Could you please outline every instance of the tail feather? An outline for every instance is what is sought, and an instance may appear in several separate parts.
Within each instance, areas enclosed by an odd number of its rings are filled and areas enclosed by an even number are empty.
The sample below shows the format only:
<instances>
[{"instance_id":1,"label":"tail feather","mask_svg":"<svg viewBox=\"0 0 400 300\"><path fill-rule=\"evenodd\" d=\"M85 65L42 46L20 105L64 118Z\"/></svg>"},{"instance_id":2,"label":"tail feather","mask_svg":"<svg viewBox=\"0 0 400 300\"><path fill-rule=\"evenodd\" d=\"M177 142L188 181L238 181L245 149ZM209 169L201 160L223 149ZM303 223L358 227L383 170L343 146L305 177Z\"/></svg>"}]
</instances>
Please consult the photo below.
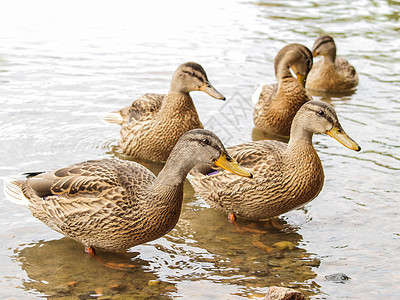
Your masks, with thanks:
<instances>
[{"instance_id":1,"label":"tail feather","mask_svg":"<svg viewBox=\"0 0 400 300\"><path fill-rule=\"evenodd\" d=\"M111 123L121 125L123 124L123 119L119 111L117 111L113 112L107 113L103 115L102 120L108 123Z\"/></svg>"},{"instance_id":2,"label":"tail feather","mask_svg":"<svg viewBox=\"0 0 400 300\"><path fill-rule=\"evenodd\" d=\"M5 179L3 180L4 184L4 192L7 199L12 202L16 204L28 206L29 202L27 198L24 195L21 188L21 183L24 181L19 180L9 179Z\"/></svg>"}]
</instances>

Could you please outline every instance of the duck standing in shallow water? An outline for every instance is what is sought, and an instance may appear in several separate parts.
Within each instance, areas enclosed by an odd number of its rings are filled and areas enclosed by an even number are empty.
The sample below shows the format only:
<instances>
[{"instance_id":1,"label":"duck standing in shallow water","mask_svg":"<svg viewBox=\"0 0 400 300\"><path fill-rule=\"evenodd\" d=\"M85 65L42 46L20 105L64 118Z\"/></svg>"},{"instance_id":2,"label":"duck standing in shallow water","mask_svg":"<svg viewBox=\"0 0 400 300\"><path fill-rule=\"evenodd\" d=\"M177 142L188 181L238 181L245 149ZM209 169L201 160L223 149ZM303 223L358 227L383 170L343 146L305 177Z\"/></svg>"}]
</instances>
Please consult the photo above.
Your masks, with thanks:
<instances>
[{"instance_id":1,"label":"duck standing in shallow water","mask_svg":"<svg viewBox=\"0 0 400 300\"><path fill-rule=\"evenodd\" d=\"M312 137L314 133L324 133L334 138L347 147L356 151L360 151L360 147L345 133L340 124L335 111L331 105L321 101L310 101L303 105L296 115L293 121L288 144L279 141L267 140L252 142L231 147L227 149L229 154L253 174L253 179L238 178L222 170L215 171L203 168L196 168L191 171L190 181L196 193L213 207L230 215L230 219L234 220L234 215L251 220L264 220L284 213L301 206L315 198L321 191L324 181L323 167L317 153L312 145Z\"/></svg>"},{"instance_id":2,"label":"duck standing in shallow water","mask_svg":"<svg viewBox=\"0 0 400 300\"><path fill-rule=\"evenodd\" d=\"M312 66L313 62L311 51L306 47L300 44L288 44L280 50L276 56L274 62L275 74L278 82L277 84L263 85L254 93L252 99L255 104L254 112L253 116L255 127L264 132L276 135L285 136L289 136L292 121L295 115L302 105L311 99L305 89L306 78ZM296 74L297 79L292 76L290 69Z\"/></svg>"},{"instance_id":3,"label":"duck standing in shallow water","mask_svg":"<svg viewBox=\"0 0 400 300\"><path fill-rule=\"evenodd\" d=\"M25 180L6 181L5 186L5 193L11 201L27 205L33 215L54 230L78 241L85 245L87 251L94 256L94 248L98 247L110 251L123 251L133 246L159 238L170 231L176 224L180 215L183 196L183 186L187 173L198 164L207 164L211 166L219 166L241 176L252 177L250 173L239 165L228 155L222 143L216 135L209 131L201 129L186 132L178 141L164 167L157 177L147 169L138 163L113 159L92 160L72 165L58 170L41 173L33 173Z\"/></svg>"},{"instance_id":4,"label":"duck standing in shallow water","mask_svg":"<svg viewBox=\"0 0 400 300\"><path fill-rule=\"evenodd\" d=\"M114 113L109 114L103 119L107 122L120 124L122 127L120 132L119 147L123 154L137 158L155 161L166 161L168 157L180 136L191 129L203 128L192 99L188 92L195 91L202 91L217 99L225 100L225 97L214 88L209 81L205 72L201 65L193 62L188 62L179 66L172 78L169 92L165 95L155 94L146 94L134 101L132 105Z\"/></svg>"},{"instance_id":5,"label":"duck standing in shallow water","mask_svg":"<svg viewBox=\"0 0 400 300\"><path fill-rule=\"evenodd\" d=\"M322 56L323 58L314 64L308 76L307 83L307 88L318 91L337 92L343 92L352 90L358 85L358 75L355 69L345 58L337 57L336 54L336 46L332 37L328 35L325 35L318 38L314 43L312 52L314 57L318 56Z\"/></svg>"}]
</instances>

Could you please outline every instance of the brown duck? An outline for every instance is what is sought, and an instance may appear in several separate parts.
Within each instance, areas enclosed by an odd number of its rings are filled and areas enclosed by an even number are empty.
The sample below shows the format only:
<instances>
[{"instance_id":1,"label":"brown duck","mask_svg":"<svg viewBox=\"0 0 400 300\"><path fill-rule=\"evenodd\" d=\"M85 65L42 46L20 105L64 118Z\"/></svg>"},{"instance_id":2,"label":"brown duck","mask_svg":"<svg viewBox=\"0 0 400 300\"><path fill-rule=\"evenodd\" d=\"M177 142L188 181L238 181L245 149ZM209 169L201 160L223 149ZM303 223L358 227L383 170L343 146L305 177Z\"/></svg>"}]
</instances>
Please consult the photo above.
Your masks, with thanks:
<instances>
[{"instance_id":1,"label":"brown duck","mask_svg":"<svg viewBox=\"0 0 400 300\"><path fill-rule=\"evenodd\" d=\"M294 43L286 46L281 49L276 56L274 62L275 73L278 83L269 85L260 86L252 98L255 105L253 116L255 127L265 132L276 135L289 136L292 121L296 113L302 105L311 99L304 87L308 73L312 67L313 61L311 51L303 45ZM292 75L290 69L296 74L297 80Z\"/></svg>"},{"instance_id":2,"label":"brown duck","mask_svg":"<svg viewBox=\"0 0 400 300\"><path fill-rule=\"evenodd\" d=\"M137 158L155 161L166 161L173 148L180 136L189 130L203 127L189 92L194 91L202 91L217 99L225 100L225 97L221 94L211 85L203 68L199 64L192 62L188 62L179 66L172 78L169 92L165 95L155 94L146 94L135 100L131 106L124 108L119 111L106 115L104 119L109 122L120 124L122 127L120 133L119 146L123 154Z\"/></svg>"},{"instance_id":3,"label":"brown duck","mask_svg":"<svg viewBox=\"0 0 400 300\"><path fill-rule=\"evenodd\" d=\"M238 165L227 153L222 143L216 135L207 130L197 129L185 133L178 141L164 167L157 177L147 169L138 163L113 159L92 160L72 165L58 170L41 173L31 173L26 180L5 181L5 194L12 201L26 204L34 216L54 230L82 243L90 253L96 247L111 251L122 251L136 245L159 238L171 230L177 222L180 215L183 195L183 186L187 173L199 163L222 167L241 176L251 177L250 173Z\"/></svg>"},{"instance_id":4,"label":"brown duck","mask_svg":"<svg viewBox=\"0 0 400 300\"><path fill-rule=\"evenodd\" d=\"M341 92L353 90L358 85L358 75L355 69L345 58L337 57L336 54L336 46L332 37L328 35L325 35L318 38L314 43L312 52L314 57L318 56L322 56L323 58L314 64L308 76L307 83L307 88L318 91L337 92Z\"/></svg>"},{"instance_id":5,"label":"brown duck","mask_svg":"<svg viewBox=\"0 0 400 300\"><path fill-rule=\"evenodd\" d=\"M250 180L233 176L223 170L199 169L195 168L191 172L190 181L195 191L199 195L213 207L223 212L252 220L261 220L270 218L284 213L301 206L315 198L322 189L324 181L324 174L321 162L312 144L312 137L314 133L324 133L334 138L347 147L353 150L360 151L360 147L345 133L340 124L334 109L331 105L321 101L309 101L300 108L293 121L290 135L290 139L288 144L279 141L267 140L252 142L231 147L227 149L229 154L252 173L254 178Z\"/></svg>"}]
</instances>

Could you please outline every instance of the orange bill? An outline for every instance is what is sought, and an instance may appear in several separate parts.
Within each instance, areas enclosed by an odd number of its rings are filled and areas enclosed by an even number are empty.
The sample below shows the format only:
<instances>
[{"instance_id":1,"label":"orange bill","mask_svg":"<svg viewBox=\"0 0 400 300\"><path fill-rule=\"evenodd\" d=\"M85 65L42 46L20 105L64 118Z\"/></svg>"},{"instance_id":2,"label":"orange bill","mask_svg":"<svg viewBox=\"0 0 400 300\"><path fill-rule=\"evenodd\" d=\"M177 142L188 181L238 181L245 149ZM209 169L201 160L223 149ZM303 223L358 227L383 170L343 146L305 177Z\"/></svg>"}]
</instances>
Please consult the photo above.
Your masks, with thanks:
<instances>
[{"instance_id":1,"label":"orange bill","mask_svg":"<svg viewBox=\"0 0 400 300\"><path fill-rule=\"evenodd\" d=\"M352 139L351 139L338 122L331 130L327 132L327 134L338 141L346 147L352 150L359 151L361 150L361 147Z\"/></svg>"},{"instance_id":2,"label":"orange bill","mask_svg":"<svg viewBox=\"0 0 400 300\"><path fill-rule=\"evenodd\" d=\"M214 162L215 165L220 167L232 173L240 176L252 178L253 176L250 172L245 169L226 153L222 153L218 160Z\"/></svg>"}]
</instances>

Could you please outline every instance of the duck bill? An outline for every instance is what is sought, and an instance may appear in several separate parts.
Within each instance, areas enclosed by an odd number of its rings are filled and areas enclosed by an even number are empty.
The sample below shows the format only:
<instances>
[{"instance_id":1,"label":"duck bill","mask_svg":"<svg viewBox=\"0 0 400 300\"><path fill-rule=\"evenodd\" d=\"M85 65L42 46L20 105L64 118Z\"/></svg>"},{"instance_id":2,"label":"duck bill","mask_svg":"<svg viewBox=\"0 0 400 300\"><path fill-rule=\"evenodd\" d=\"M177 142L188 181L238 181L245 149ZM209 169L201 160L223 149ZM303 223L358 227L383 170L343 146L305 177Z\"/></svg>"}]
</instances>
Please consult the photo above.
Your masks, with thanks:
<instances>
[{"instance_id":1,"label":"duck bill","mask_svg":"<svg viewBox=\"0 0 400 300\"><path fill-rule=\"evenodd\" d=\"M219 92L207 81L200 87L200 90L217 99L223 100L227 99Z\"/></svg>"},{"instance_id":2,"label":"duck bill","mask_svg":"<svg viewBox=\"0 0 400 300\"><path fill-rule=\"evenodd\" d=\"M316 52L315 49L312 53L313 58L314 57L318 56L317 50Z\"/></svg>"},{"instance_id":3,"label":"duck bill","mask_svg":"<svg viewBox=\"0 0 400 300\"><path fill-rule=\"evenodd\" d=\"M222 153L218 160L214 162L215 165L220 167L232 173L240 176L252 178L253 177L251 173L245 169L235 161L235 160L225 153Z\"/></svg>"},{"instance_id":4,"label":"duck bill","mask_svg":"<svg viewBox=\"0 0 400 300\"><path fill-rule=\"evenodd\" d=\"M306 75L301 74L297 74L297 78L299 82L300 82L303 87L304 89L306 85Z\"/></svg>"},{"instance_id":5,"label":"duck bill","mask_svg":"<svg viewBox=\"0 0 400 300\"><path fill-rule=\"evenodd\" d=\"M327 134L338 141L343 145L348 148L352 150L359 151L361 150L361 147L352 139L351 139L343 129L339 123L337 123L331 130L327 132Z\"/></svg>"}]
</instances>

